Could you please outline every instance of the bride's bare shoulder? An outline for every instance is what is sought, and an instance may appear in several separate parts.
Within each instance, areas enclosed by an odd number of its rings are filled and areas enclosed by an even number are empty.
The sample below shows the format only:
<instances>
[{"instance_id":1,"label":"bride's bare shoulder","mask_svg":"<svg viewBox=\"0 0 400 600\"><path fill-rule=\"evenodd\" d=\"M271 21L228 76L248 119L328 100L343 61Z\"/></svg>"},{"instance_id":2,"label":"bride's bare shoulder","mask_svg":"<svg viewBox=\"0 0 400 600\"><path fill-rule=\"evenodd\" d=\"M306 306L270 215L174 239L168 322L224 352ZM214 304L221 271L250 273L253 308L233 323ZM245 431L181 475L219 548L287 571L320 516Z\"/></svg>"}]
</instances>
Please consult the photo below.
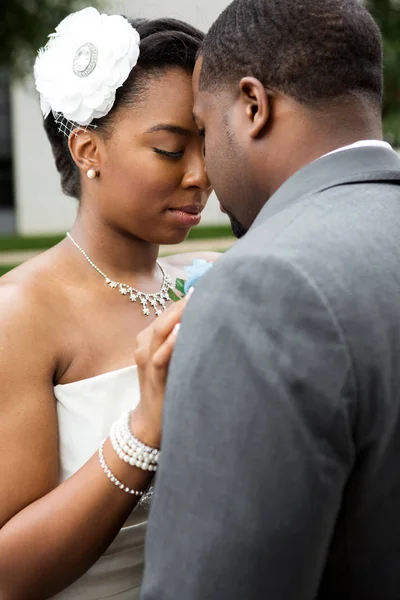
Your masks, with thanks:
<instances>
[{"instance_id":1,"label":"bride's bare shoulder","mask_svg":"<svg viewBox=\"0 0 400 600\"><path fill-rule=\"evenodd\" d=\"M33 313L39 316L44 310L50 318L60 299L60 294L62 278L59 270L55 267L54 252L48 250L11 270L0 278L0 309L4 313L4 309L9 308L6 314L27 313Z\"/></svg>"}]
</instances>

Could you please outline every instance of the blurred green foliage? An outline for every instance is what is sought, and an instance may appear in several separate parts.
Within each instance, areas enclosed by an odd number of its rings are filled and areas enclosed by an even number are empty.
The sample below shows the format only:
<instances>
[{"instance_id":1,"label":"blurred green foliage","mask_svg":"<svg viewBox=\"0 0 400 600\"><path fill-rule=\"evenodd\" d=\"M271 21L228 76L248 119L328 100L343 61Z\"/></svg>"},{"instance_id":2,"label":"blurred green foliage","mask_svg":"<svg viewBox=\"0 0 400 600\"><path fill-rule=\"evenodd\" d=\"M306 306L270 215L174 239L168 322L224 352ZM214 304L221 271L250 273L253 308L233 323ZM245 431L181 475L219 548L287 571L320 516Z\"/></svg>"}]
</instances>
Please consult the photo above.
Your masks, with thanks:
<instances>
[{"instance_id":1,"label":"blurred green foliage","mask_svg":"<svg viewBox=\"0 0 400 600\"><path fill-rule=\"evenodd\" d=\"M365 0L365 4L377 22L382 32L384 40L384 60L385 90L383 111L385 139L397 147L400 147L400 0Z\"/></svg>"},{"instance_id":2,"label":"blurred green foliage","mask_svg":"<svg viewBox=\"0 0 400 600\"><path fill-rule=\"evenodd\" d=\"M8 68L13 76L19 77L24 75L31 69L34 58L38 49L46 43L47 37L54 29L61 20L71 12L89 5L99 6L99 2L95 0L86 1L82 0L2 0L0 12L0 67Z\"/></svg>"}]
</instances>

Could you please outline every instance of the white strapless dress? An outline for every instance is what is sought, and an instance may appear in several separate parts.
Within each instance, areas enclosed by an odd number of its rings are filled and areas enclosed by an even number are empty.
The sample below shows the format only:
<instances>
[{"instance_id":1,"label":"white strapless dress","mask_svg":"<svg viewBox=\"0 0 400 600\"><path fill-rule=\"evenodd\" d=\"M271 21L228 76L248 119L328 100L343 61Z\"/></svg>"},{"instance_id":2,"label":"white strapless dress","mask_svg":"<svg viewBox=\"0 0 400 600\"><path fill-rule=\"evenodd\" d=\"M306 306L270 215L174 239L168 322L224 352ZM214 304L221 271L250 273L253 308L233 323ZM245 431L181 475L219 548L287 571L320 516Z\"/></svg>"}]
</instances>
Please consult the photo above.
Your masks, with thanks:
<instances>
[{"instance_id":1,"label":"white strapless dress","mask_svg":"<svg viewBox=\"0 0 400 600\"><path fill-rule=\"evenodd\" d=\"M108 436L111 424L124 412L135 407L139 401L139 385L136 365L73 383L58 385L53 389L57 402L60 462L60 482L68 478L82 466L97 450L102 440ZM111 598L121 600L138 600L144 565L144 543L147 513L145 509L138 507L131 515L105 554L76 582L54 597L58 600L97 600Z\"/></svg>"}]
</instances>

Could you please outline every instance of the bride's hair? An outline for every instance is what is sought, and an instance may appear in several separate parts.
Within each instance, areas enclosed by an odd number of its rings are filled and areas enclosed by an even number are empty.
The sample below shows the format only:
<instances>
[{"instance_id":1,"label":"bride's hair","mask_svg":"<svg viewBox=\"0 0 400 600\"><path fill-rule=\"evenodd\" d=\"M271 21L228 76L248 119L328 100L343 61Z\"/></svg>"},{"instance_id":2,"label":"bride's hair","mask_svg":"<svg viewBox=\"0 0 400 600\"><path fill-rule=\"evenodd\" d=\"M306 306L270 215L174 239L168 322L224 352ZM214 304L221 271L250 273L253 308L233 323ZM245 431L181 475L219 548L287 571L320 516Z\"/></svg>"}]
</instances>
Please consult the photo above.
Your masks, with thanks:
<instances>
[{"instance_id":1,"label":"bride's hair","mask_svg":"<svg viewBox=\"0 0 400 600\"><path fill-rule=\"evenodd\" d=\"M193 72L197 54L204 38L204 34L190 25L178 20L165 18L153 20L139 19L129 20L130 24L137 30L141 38L140 47L140 54L137 64L132 70L128 79L117 91L114 105L110 112L104 117L93 122L97 131L107 137L111 134L115 115L119 108L131 106L138 102L151 84L151 75L158 75L173 67L181 68L189 73ZM79 170L73 160L68 147L68 138L61 132L51 112L44 121L44 127L51 145L57 169L60 173L62 190L65 194L79 199L81 191Z\"/></svg>"}]
</instances>

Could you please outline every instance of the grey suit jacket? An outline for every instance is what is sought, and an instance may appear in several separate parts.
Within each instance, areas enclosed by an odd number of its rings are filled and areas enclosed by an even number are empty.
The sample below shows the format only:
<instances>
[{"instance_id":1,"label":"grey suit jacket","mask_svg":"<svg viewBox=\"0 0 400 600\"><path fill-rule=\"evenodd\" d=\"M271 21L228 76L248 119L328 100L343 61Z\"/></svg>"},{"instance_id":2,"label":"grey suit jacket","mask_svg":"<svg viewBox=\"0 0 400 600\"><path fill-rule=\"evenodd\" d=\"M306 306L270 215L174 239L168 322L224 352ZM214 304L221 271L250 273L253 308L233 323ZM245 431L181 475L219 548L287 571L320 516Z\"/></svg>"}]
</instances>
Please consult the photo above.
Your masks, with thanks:
<instances>
[{"instance_id":1,"label":"grey suit jacket","mask_svg":"<svg viewBox=\"0 0 400 600\"><path fill-rule=\"evenodd\" d=\"M142 600L400 600L400 158L391 150L369 147L333 154L311 164L289 179L265 206L249 233L215 264L196 289L186 311L171 368L166 400L162 460L149 524Z\"/></svg>"}]
</instances>

